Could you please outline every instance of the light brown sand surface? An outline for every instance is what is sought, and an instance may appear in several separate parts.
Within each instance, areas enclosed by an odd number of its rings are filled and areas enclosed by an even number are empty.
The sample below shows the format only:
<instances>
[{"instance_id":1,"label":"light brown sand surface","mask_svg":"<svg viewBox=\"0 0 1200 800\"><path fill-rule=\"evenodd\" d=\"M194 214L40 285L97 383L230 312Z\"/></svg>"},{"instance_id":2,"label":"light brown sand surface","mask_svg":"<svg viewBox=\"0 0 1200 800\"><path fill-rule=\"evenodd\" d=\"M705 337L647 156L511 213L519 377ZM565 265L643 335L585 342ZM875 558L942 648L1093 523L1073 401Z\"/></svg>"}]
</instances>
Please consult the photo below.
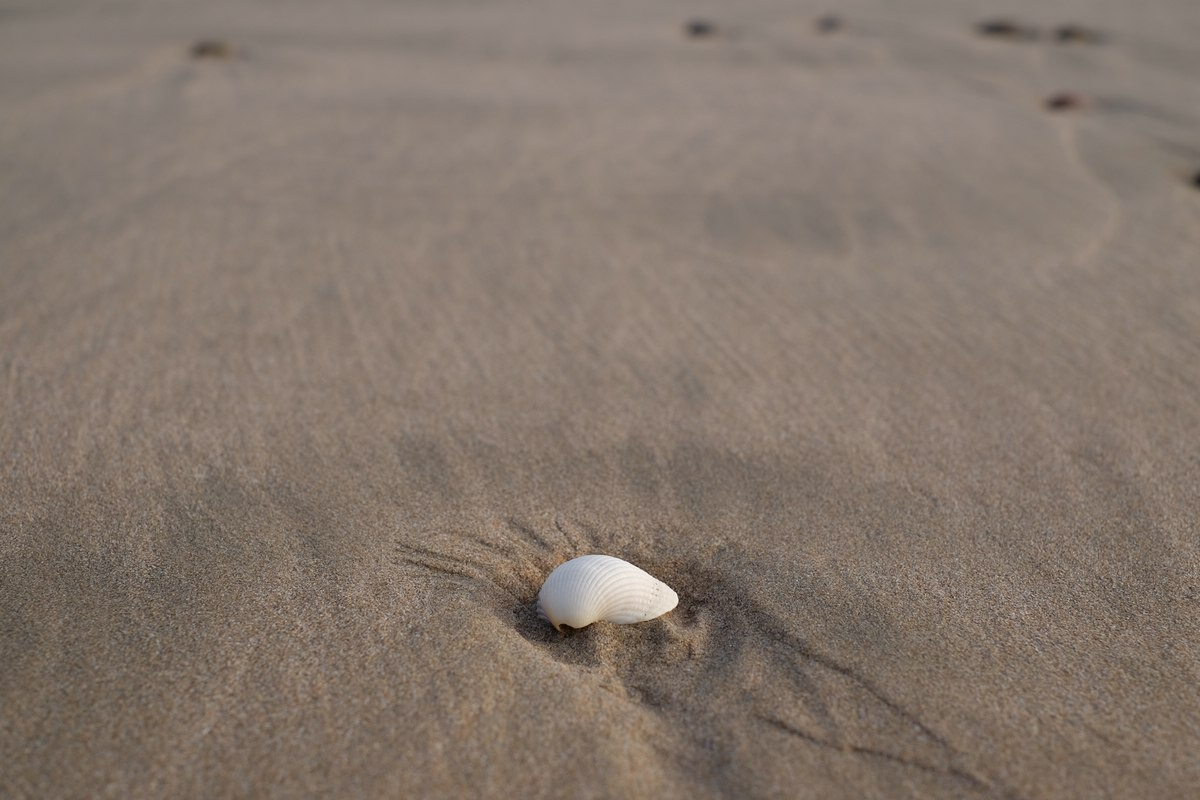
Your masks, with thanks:
<instances>
[{"instance_id":1,"label":"light brown sand surface","mask_svg":"<svg viewBox=\"0 0 1200 800\"><path fill-rule=\"evenodd\" d=\"M1200 5L1188 0L1124 3L846 2L835 7L776 2L116 2L0 2L0 795L7 797L1180 797L1200 795L1200 198ZM589 551L624 556L677 588L680 608L655 622L556 634L532 612L539 584L555 564ZM1096 45L980 38L974 24L1000 14L1040 27L1079 22L1106 34ZM191 44L210 37L231 43L232 58L193 59ZM1057 91L1078 92L1085 107L1050 113L1042 100ZM689 41L680 26L692 16L714 20L717 36ZM842 30L819 36L811 21L826 11L842 16Z\"/></svg>"}]
</instances>

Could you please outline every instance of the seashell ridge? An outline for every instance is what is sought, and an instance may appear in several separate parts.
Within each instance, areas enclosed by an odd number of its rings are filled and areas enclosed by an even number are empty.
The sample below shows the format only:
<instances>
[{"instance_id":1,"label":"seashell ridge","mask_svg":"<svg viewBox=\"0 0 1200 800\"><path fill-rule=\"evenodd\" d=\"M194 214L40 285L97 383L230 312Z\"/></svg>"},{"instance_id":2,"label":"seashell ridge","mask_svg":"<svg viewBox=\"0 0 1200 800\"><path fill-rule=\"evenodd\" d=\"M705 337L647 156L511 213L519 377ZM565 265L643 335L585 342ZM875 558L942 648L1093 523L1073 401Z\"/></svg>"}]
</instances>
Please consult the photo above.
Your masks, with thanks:
<instances>
[{"instance_id":1,"label":"seashell ridge","mask_svg":"<svg viewBox=\"0 0 1200 800\"><path fill-rule=\"evenodd\" d=\"M598 621L627 624L645 621L666 613L676 607L679 596L668 585L632 564L611 556L592 554L578 557L560 565L550 573L539 592L537 613L559 630L565 625L574 628L581 628Z\"/></svg>"}]
</instances>

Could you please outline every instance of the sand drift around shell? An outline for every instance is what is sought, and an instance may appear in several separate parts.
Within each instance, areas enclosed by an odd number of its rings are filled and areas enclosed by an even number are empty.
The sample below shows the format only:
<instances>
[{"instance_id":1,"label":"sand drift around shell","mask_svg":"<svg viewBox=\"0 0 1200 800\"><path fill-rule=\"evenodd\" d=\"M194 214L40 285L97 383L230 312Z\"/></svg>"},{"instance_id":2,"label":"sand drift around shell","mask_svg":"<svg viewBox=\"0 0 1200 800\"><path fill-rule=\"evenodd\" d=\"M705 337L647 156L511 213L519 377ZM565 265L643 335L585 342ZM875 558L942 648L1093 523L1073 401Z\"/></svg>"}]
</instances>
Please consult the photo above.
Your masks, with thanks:
<instances>
[{"instance_id":1,"label":"sand drift around shell","mask_svg":"<svg viewBox=\"0 0 1200 800\"><path fill-rule=\"evenodd\" d=\"M614 557L602 555L585 555L561 564L550 573L539 592L537 613L560 631L564 625L574 628L581 628L598 621L627 624L653 619L675 608L678 603L678 595L671 587L630 563Z\"/></svg>"}]
</instances>

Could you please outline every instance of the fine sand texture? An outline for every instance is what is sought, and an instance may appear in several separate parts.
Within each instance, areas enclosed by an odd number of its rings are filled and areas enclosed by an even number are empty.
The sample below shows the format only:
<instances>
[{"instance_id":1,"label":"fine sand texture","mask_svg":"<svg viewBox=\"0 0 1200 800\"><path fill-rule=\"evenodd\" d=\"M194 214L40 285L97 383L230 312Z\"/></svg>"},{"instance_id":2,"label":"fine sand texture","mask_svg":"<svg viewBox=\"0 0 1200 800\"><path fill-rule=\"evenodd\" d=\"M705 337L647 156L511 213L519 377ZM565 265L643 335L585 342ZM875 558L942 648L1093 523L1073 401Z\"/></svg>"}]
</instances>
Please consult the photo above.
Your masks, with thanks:
<instances>
[{"instance_id":1,"label":"fine sand texture","mask_svg":"<svg viewBox=\"0 0 1200 800\"><path fill-rule=\"evenodd\" d=\"M893 0L699 2L0 0L0 797L1140 798L1200 796L1200 146L1200 4L1190 0L1132 2ZM558 633L535 616L535 594L554 565L586 552L622 556L675 587L679 608L652 622Z\"/></svg>"}]
</instances>

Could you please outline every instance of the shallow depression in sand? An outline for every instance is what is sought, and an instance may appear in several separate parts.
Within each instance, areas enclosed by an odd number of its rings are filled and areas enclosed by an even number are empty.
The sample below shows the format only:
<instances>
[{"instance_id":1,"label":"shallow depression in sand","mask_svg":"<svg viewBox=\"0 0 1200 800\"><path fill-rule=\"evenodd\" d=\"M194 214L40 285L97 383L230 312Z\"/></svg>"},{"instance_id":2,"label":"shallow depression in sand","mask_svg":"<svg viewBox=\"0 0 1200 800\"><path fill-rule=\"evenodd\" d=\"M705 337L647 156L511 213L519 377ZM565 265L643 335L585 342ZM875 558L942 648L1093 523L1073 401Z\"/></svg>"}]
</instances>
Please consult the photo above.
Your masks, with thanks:
<instances>
[{"instance_id":1,"label":"shallow depression in sand","mask_svg":"<svg viewBox=\"0 0 1200 800\"><path fill-rule=\"evenodd\" d=\"M662 718L674 739L656 744L693 770L736 770L738 741L749 730L765 728L783 747L818 748L833 758L868 759L889 764L912 780L924 780L945 790L1002 796L1009 792L971 768L946 740L853 667L822 653L739 586L738 576L725 573L723 563L744 563L742 556L724 558L720 550L693 558L655 556L653 548L555 517L552 522L506 521L505 545L460 541L446 551L401 549L409 564L498 588L510 599L494 610L538 655L578 671L579 683L613 694L636 709ZM622 625L600 622L581 629L557 631L536 613L536 597L543 578L558 563L587 552L611 552L624 557L669 584L679 594L679 605L666 615L643 623ZM483 563L467 563L461 554L472 548L483 557ZM500 553L524 555L518 560L491 558Z\"/></svg>"}]
</instances>

